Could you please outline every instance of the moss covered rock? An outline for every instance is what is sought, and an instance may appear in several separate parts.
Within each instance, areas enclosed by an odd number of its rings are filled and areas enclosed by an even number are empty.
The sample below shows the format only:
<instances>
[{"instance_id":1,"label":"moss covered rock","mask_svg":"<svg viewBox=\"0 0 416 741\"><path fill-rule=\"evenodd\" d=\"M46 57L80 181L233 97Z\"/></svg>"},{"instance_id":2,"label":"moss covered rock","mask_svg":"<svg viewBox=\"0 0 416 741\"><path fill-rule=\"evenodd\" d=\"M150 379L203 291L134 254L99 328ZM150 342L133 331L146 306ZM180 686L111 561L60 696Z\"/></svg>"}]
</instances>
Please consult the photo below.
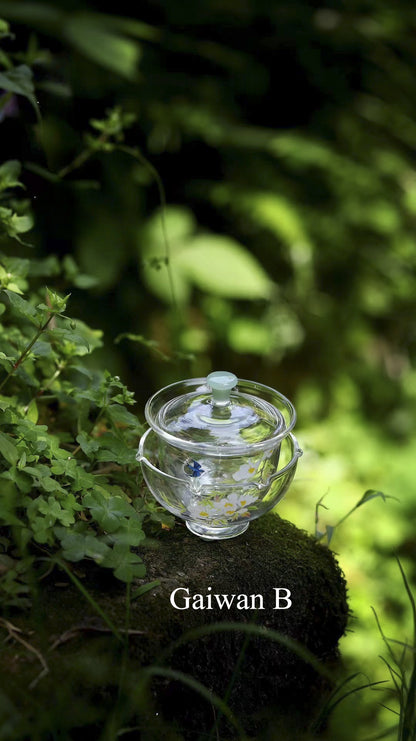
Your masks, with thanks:
<instances>
[{"instance_id":1,"label":"moss covered rock","mask_svg":"<svg viewBox=\"0 0 416 741\"><path fill-rule=\"evenodd\" d=\"M294 726L295 735L308 725L315 712L317 699L327 685L323 674L316 672L300 650L297 654L274 635L273 639L235 630L210 633L210 626L218 622L229 622L265 628L295 641L321 660L323 666L332 667L337 657L337 645L346 628L348 612L345 581L332 552L288 522L272 515L253 522L245 533L237 538L223 541L206 542L189 533L185 527L178 527L165 538L163 545L157 552L144 553L148 580L157 579L161 585L142 596L136 607L135 620L138 625L151 625L155 640L148 643L149 659L190 630L207 627L208 635L187 640L168 652L170 665L195 678L228 702L229 706L248 728L257 733L284 719L285 734L281 738L291 738L289 726ZM213 709L192 692L176 682L165 683L158 688L159 704L163 711L191 731L211 728L213 724ZM225 604L225 594L230 608Z\"/></svg>"},{"instance_id":2,"label":"moss covered rock","mask_svg":"<svg viewBox=\"0 0 416 741\"><path fill-rule=\"evenodd\" d=\"M109 741L122 731L127 741L192 741L203 738L224 741L242 737L222 714L213 695L222 699L251 739L273 741L300 741L309 737L307 730L329 685L323 670L336 666L338 640L345 631L348 613L345 581L331 551L286 521L271 514L252 523L246 533L229 541L206 542L191 534L181 522L154 544L141 552L148 571L142 585L155 581L152 588L131 600L128 644L115 638L108 626L109 620L122 634L126 624L126 588L105 570L80 564L73 568L90 598L89 602L66 576L55 571L44 582L31 616L13 616L13 623L27 645L11 639L0 651L7 692L6 717L0 719L17 730L9 739L57 737ZM319 659L321 669L314 668L304 654L305 649ZM231 607L220 606L214 595L226 596ZM108 620L101 619L90 599L94 600ZM41 655L46 659L48 674L38 660ZM172 604L172 594L177 588L176 607ZM133 598L140 582L130 587ZM275 602L277 589L282 600Z\"/></svg>"}]
</instances>

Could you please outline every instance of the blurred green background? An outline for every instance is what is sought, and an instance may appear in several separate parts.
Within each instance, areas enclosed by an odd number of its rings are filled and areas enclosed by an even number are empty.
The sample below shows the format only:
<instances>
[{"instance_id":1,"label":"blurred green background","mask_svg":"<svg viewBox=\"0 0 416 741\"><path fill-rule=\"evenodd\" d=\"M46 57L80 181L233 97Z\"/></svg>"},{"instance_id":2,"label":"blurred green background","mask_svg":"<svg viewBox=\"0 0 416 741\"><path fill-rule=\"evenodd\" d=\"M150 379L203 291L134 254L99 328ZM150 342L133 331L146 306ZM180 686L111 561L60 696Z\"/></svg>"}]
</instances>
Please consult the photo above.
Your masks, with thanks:
<instances>
[{"instance_id":1,"label":"blurred green background","mask_svg":"<svg viewBox=\"0 0 416 741\"><path fill-rule=\"evenodd\" d=\"M145 0L133 11L131 3L63 0L48 3L0 0L0 16L10 21L15 38L4 41L18 65L27 65L34 74L35 100L18 94L0 109L0 148L2 159L22 159L27 198L31 200L36 225L18 254L39 258L55 255L64 258L68 277L77 273L70 306L71 314L104 331L105 342L95 361L119 374L135 392L141 417L146 398L166 383L222 368L275 387L294 401L299 415L298 436L305 453L292 489L277 511L300 527L314 532L315 505L324 494L327 510L319 509L320 528L336 523L371 487L397 499L369 501L336 531L332 545L346 574L353 617L350 631L341 644L347 672L362 671L372 681L390 678L379 654L385 650L370 606L374 607L388 637L411 640L410 609L394 554L399 556L410 580L415 584L416 446L415 438L416 264L416 14L413 3L357 0L350 3L254 0ZM395 716L380 703L398 709L391 694L368 689L345 700L337 709L328 739L366 738L394 726Z\"/></svg>"}]
</instances>

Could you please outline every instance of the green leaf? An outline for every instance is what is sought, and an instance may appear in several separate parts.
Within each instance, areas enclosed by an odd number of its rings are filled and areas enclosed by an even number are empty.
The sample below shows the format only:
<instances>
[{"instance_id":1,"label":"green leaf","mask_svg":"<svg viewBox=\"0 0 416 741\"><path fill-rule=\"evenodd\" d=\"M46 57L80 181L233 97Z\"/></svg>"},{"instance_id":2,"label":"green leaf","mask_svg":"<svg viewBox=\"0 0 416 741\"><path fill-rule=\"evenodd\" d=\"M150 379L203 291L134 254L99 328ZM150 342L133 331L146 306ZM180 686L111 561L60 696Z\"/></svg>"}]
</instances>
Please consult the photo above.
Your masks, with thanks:
<instances>
[{"instance_id":1,"label":"green leaf","mask_svg":"<svg viewBox=\"0 0 416 741\"><path fill-rule=\"evenodd\" d=\"M27 458L27 456L25 451L24 450L18 462L17 466L19 470L20 470L26 466Z\"/></svg>"},{"instance_id":2,"label":"green leaf","mask_svg":"<svg viewBox=\"0 0 416 741\"><path fill-rule=\"evenodd\" d=\"M269 355L273 342L272 332L269 326L263 321L248 317L235 317L229 322L228 331L228 340L231 348L238 353L250 353L260 355Z\"/></svg>"},{"instance_id":3,"label":"green leaf","mask_svg":"<svg viewBox=\"0 0 416 741\"><path fill-rule=\"evenodd\" d=\"M5 355L5 353L1 352L0 353L0 365L8 372L10 372L17 358Z\"/></svg>"},{"instance_id":4,"label":"green leaf","mask_svg":"<svg viewBox=\"0 0 416 741\"><path fill-rule=\"evenodd\" d=\"M155 581L150 582L141 586L137 589L132 592L131 597L131 601L132 601L140 597L149 591L161 585L159 580L155 580Z\"/></svg>"},{"instance_id":5,"label":"green leaf","mask_svg":"<svg viewBox=\"0 0 416 741\"><path fill-rule=\"evenodd\" d=\"M134 578L141 578L145 575L146 571L145 567L140 557L136 554L130 552L128 546L116 544L112 550L110 551L102 562L102 565L113 569L116 577L125 582L129 582Z\"/></svg>"},{"instance_id":6,"label":"green leaf","mask_svg":"<svg viewBox=\"0 0 416 741\"><path fill-rule=\"evenodd\" d=\"M88 327L81 320L76 320L71 327L67 328L63 327L58 327L48 332L46 336L51 343L56 343L64 350L65 354L80 356L84 356L90 353L95 349L102 346L101 338L103 334L101 330L94 330Z\"/></svg>"},{"instance_id":7,"label":"green leaf","mask_svg":"<svg viewBox=\"0 0 416 741\"><path fill-rule=\"evenodd\" d=\"M83 274L80 273L79 268L73 257L70 255L66 255L62 261L62 265L65 272L65 276L71 283L77 287L87 289L93 287L98 284L98 279L96 277Z\"/></svg>"},{"instance_id":8,"label":"green leaf","mask_svg":"<svg viewBox=\"0 0 416 741\"><path fill-rule=\"evenodd\" d=\"M140 520L138 519L124 519L118 529L114 532L110 534L109 538L113 544L114 543L127 545L132 547L136 547L142 543L145 537Z\"/></svg>"},{"instance_id":9,"label":"green leaf","mask_svg":"<svg viewBox=\"0 0 416 741\"><path fill-rule=\"evenodd\" d=\"M71 489L76 492L82 491L86 491L95 487L96 483L96 477L83 469L80 465L76 465L76 466L73 472L74 479L74 483Z\"/></svg>"},{"instance_id":10,"label":"green leaf","mask_svg":"<svg viewBox=\"0 0 416 741\"><path fill-rule=\"evenodd\" d=\"M272 283L256 258L244 247L230 238L220 235L210 234L193 236L194 220L186 209L166 209L165 217L170 259L168 265L166 261L167 254L160 214L154 215L141 233L141 239L143 243L144 277L149 287L158 297L167 302L172 301L171 282L173 285L176 301L183 304L189 300L192 284L208 293L229 298L256 299L270 297Z\"/></svg>"},{"instance_id":11,"label":"green leaf","mask_svg":"<svg viewBox=\"0 0 416 741\"><path fill-rule=\"evenodd\" d=\"M272 231L286 243L290 245L297 243L309 243L309 239L305 231L300 212L289 201L282 197L273 193L264 192L266 193L252 193L247 200L243 200L243 204L247 211L260 225L264 226Z\"/></svg>"},{"instance_id":12,"label":"green leaf","mask_svg":"<svg viewBox=\"0 0 416 741\"><path fill-rule=\"evenodd\" d=\"M9 436L2 432L0 432L0 453L7 462L12 466L16 465L19 458L19 453L17 449L16 442Z\"/></svg>"},{"instance_id":13,"label":"green leaf","mask_svg":"<svg viewBox=\"0 0 416 741\"><path fill-rule=\"evenodd\" d=\"M99 16L81 12L67 16L63 29L64 34L74 47L85 56L97 64L115 73L132 80L137 77L137 68L141 53L140 47L138 43L110 31L99 23Z\"/></svg>"},{"instance_id":14,"label":"green leaf","mask_svg":"<svg viewBox=\"0 0 416 741\"><path fill-rule=\"evenodd\" d=\"M0 72L0 88L22 96L28 99L34 108L38 119L40 118L39 109L35 94L33 82L33 75L31 69L26 65L20 65L4 72Z\"/></svg>"},{"instance_id":15,"label":"green leaf","mask_svg":"<svg viewBox=\"0 0 416 741\"><path fill-rule=\"evenodd\" d=\"M120 526L125 517L138 519L138 515L131 505L122 498L117 496L106 499L100 492L95 492L84 495L83 503L89 508L93 517L104 530L110 533L115 532Z\"/></svg>"},{"instance_id":16,"label":"green leaf","mask_svg":"<svg viewBox=\"0 0 416 741\"><path fill-rule=\"evenodd\" d=\"M18 468L12 467L7 471L1 474L2 478L7 478L14 482L22 493L26 494L30 493L33 489L33 481L30 476L23 472Z\"/></svg>"},{"instance_id":17,"label":"green leaf","mask_svg":"<svg viewBox=\"0 0 416 741\"><path fill-rule=\"evenodd\" d=\"M54 537L52 527L54 523L54 517L50 516L43 517L39 516L40 517L33 517L30 522L31 527L33 531L34 538L38 543L42 544L46 544L53 545Z\"/></svg>"},{"instance_id":18,"label":"green leaf","mask_svg":"<svg viewBox=\"0 0 416 741\"><path fill-rule=\"evenodd\" d=\"M144 577L146 573L146 568L139 558L137 563L123 563L118 566L114 569L114 576L124 582L129 583L135 578L139 579Z\"/></svg>"},{"instance_id":19,"label":"green leaf","mask_svg":"<svg viewBox=\"0 0 416 741\"><path fill-rule=\"evenodd\" d=\"M55 255L50 255L43 259L32 259L28 262L27 269L30 275L34 277L47 277L60 275L60 267L58 259Z\"/></svg>"},{"instance_id":20,"label":"green leaf","mask_svg":"<svg viewBox=\"0 0 416 741\"><path fill-rule=\"evenodd\" d=\"M65 527L68 527L75 522L75 519L73 513L68 511L69 510L61 509L61 511L57 518Z\"/></svg>"},{"instance_id":21,"label":"green leaf","mask_svg":"<svg viewBox=\"0 0 416 741\"><path fill-rule=\"evenodd\" d=\"M68 560L73 561L78 561L85 557L86 547L85 536L78 533L67 533L61 538L61 543L63 550L63 557Z\"/></svg>"},{"instance_id":22,"label":"green leaf","mask_svg":"<svg viewBox=\"0 0 416 741\"><path fill-rule=\"evenodd\" d=\"M112 404L107 407L106 413L112 422L124 425L131 427L136 430L141 430L143 426L141 424L135 415L130 412L123 406L116 404Z\"/></svg>"},{"instance_id":23,"label":"green leaf","mask_svg":"<svg viewBox=\"0 0 416 741\"><path fill-rule=\"evenodd\" d=\"M31 303L14 292L7 290L4 291L8 298L11 306L16 313L23 317L27 319L32 323L39 327L41 317L35 307Z\"/></svg>"},{"instance_id":24,"label":"green leaf","mask_svg":"<svg viewBox=\"0 0 416 741\"><path fill-rule=\"evenodd\" d=\"M29 420L35 424L37 423L39 414L38 410L37 405L36 399L32 399L28 406L26 415Z\"/></svg>"},{"instance_id":25,"label":"green leaf","mask_svg":"<svg viewBox=\"0 0 416 741\"><path fill-rule=\"evenodd\" d=\"M31 2L16 2L16 0L1 0L0 5L0 13L10 19L16 21L34 25L42 27L45 23L48 27L61 21L62 13L50 5Z\"/></svg>"},{"instance_id":26,"label":"green leaf","mask_svg":"<svg viewBox=\"0 0 416 741\"><path fill-rule=\"evenodd\" d=\"M206 234L194 238L186 250L182 251L176 258L176 264L184 276L202 290L212 294L228 298L245 299L265 299L270 296L272 285L271 281L257 259L244 247L229 237Z\"/></svg>"},{"instance_id":27,"label":"green leaf","mask_svg":"<svg viewBox=\"0 0 416 741\"><path fill-rule=\"evenodd\" d=\"M38 509L42 514L49 515L56 520L59 516L62 510L60 505L58 501L54 497L50 496L47 501L39 497L38 505Z\"/></svg>"},{"instance_id":28,"label":"green leaf","mask_svg":"<svg viewBox=\"0 0 416 741\"><path fill-rule=\"evenodd\" d=\"M150 518L153 522L159 523L163 527L167 529L172 529L175 524L175 517L160 507L155 503L155 510L151 511Z\"/></svg>"},{"instance_id":29,"label":"green leaf","mask_svg":"<svg viewBox=\"0 0 416 741\"><path fill-rule=\"evenodd\" d=\"M47 357L52 358L53 354L50 343L46 342L43 340L37 340L33 346L31 351L34 357Z\"/></svg>"},{"instance_id":30,"label":"green leaf","mask_svg":"<svg viewBox=\"0 0 416 741\"><path fill-rule=\"evenodd\" d=\"M10 188L23 187L18 178L19 178L21 170L21 165L19 161L15 160L9 160L0 165L0 192Z\"/></svg>"},{"instance_id":31,"label":"green leaf","mask_svg":"<svg viewBox=\"0 0 416 741\"><path fill-rule=\"evenodd\" d=\"M89 457L93 457L100 447L100 443L96 440L88 436L85 432L81 432L76 438L76 440L79 444L83 452Z\"/></svg>"},{"instance_id":32,"label":"green leaf","mask_svg":"<svg viewBox=\"0 0 416 741\"><path fill-rule=\"evenodd\" d=\"M8 208L0 207L0 225L7 234L10 237L15 239L21 243L24 244L19 235L31 229L33 225L33 221L31 215L19 216L10 209Z\"/></svg>"},{"instance_id":33,"label":"green leaf","mask_svg":"<svg viewBox=\"0 0 416 741\"><path fill-rule=\"evenodd\" d=\"M0 18L0 38L4 38L11 35L10 32L10 28L8 23L4 20Z\"/></svg>"},{"instance_id":34,"label":"green leaf","mask_svg":"<svg viewBox=\"0 0 416 741\"><path fill-rule=\"evenodd\" d=\"M52 476L46 476L39 479L39 484L42 489L47 492L56 492L65 493L65 489L63 489L60 485Z\"/></svg>"},{"instance_id":35,"label":"green leaf","mask_svg":"<svg viewBox=\"0 0 416 741\"><path fill-rule=\"evenodd\" d=\"M190 298L190 287L189 282L178 268L176 262L177 255L185 248L195 229L195 220L190 210L180 207L167 207L163 214L159 209L154 213L140 233L140 257L143 267L143 276L151 291L165 302L173 302L171 283L173 283L175 298L180 304L185 304ZM170 263L167 265L167 248L165 236L168 240L168 250L170 254Z\"/></svg>"},{"instance_id":36,"label":"green leaf","mask_svg":"<svg viewBox=\"0 0 416 741\"><path fill-rule=\"evenodd\" d=\"M389 498L396 499L394 497L387 495L380 491L374 490L367 490L357 504L356 508L371 500L371 499L381 497L385 502Z\"/></svg>"},{"instance_id":37,"label":"green leaf","mask_svg":"<svg viewBox=\"0 0 416 741\"><path fill-rule=\"evenodd\" d=\"M111 552L109 547L104 543L98 539L98 537L89 533L85 534L69 532L62 537L61 542L63 549L63 557L71 561L78 561L88 556L98 563L102 563L107 554Z\"/></svg>"},{"instance_id":38,"label":"green leaf","mask_svg":"<svg viewBox=\"0 0 416 741\"><path fill-rule=\"evenodd\" d=\"M196 227L196 220L191 210L180 206L167 206L164 210L158 209L154 212L147 222L141 233L143 243L146 245L157 245L162 255L164 251L164 241L163 218L164 220L169 242L171 245L184 243L194 234Z\"/></svg>"},{"instance_id":39,"label":"green leaf","mask_svg":"<svg viewBox=\"0 0 416 741\"><path fill-rule=\"evenodd\" d=\"M101 461L114 462L118 463L120 465L129 465L135 463L135 451L127 447L126 443L111 433L107 432L100 436L100 448L97 454L97 460Z\"/></svg>"}]
</instances>

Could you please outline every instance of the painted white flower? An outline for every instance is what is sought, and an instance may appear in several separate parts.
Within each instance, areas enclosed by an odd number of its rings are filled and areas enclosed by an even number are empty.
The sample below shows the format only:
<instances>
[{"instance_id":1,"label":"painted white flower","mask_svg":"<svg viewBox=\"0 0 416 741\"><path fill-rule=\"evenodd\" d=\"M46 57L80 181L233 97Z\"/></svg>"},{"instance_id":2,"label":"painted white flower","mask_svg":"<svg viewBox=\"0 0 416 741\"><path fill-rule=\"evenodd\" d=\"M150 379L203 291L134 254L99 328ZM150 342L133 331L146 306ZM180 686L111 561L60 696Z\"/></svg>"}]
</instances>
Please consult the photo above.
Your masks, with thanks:
<instances>
[{"instance_id":1,"label":"painted white flower","mask_svg":"<svg viewBox=\"0 0 416 741\"><path fill-rule=\"evenodd\" d=\"M232 493L227 497L220 500L207 499L191 502L188 506L188 512L192 519L204 521L222 520L223 523L241 516L249 516L248 506L258 500L257 497L249 494L240 494Z\"/></svg>"},{"instance_id":2,"label":"painted white flower","mask_svg":"<svg viewBox=\"0 0 416 741\"><path fill-rule=\"evenodd\" d=\"M254 502L257 501L257 497L249 494L240 494L232 493L225 499L220 502L225 515L232 517L249 514L247 507Z\"/></svg>"},{"instance_id":3,"label":"painted white flower","mask_svg":"<svg viewBox=\"0 0 416 741\"><path fill-rule=\"evenodd\" d=\"M250 461L247 463L243 463L240 467L232 476L236 481L241 481L252 478L256 472L258 468L258 461Z\"/></svg>"},{"instance_id":4,"label":"painted white flower","mask_svg":"<svg viewBox=\"0 0 416 741\"><path fill-rule=\"evenodd\" d=\"M205 521L210 521L219 517L223 517L224 513L221 507L221 502L217 502L207 499L203 500L198 500L191 502L188 506L188 514L194 519Z\"/></svg>"}]
</instances>

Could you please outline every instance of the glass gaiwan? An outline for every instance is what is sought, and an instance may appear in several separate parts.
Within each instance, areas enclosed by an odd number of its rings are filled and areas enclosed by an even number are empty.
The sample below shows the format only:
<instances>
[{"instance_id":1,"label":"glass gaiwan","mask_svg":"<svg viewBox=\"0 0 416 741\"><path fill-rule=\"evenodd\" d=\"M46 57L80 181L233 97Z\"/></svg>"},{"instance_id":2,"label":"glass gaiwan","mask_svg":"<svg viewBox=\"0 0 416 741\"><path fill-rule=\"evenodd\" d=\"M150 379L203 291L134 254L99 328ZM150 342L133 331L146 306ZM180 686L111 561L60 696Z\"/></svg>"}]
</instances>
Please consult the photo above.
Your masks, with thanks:
<instances>
[{"instance_id":1,"label":"glass gaiwan","mask_svg":"<svg viewBox=\"0 0 416 741\"><path fill-rule=\"evenodd\" d=\"M303 454L292 432L296 419L295 409L288 399L270 387L255 382L239 379L232 373L216 371L203 378L190 379L167 386L150 398L145 407L145 415L150 427L141 439L137 457L141 464L147 486L160 504L170 512L182 518L191 532L207 540L231 538L243 533L251 521L273 508L286 492L294 476L298 459Z\"/></svg>"}]
</instances>

